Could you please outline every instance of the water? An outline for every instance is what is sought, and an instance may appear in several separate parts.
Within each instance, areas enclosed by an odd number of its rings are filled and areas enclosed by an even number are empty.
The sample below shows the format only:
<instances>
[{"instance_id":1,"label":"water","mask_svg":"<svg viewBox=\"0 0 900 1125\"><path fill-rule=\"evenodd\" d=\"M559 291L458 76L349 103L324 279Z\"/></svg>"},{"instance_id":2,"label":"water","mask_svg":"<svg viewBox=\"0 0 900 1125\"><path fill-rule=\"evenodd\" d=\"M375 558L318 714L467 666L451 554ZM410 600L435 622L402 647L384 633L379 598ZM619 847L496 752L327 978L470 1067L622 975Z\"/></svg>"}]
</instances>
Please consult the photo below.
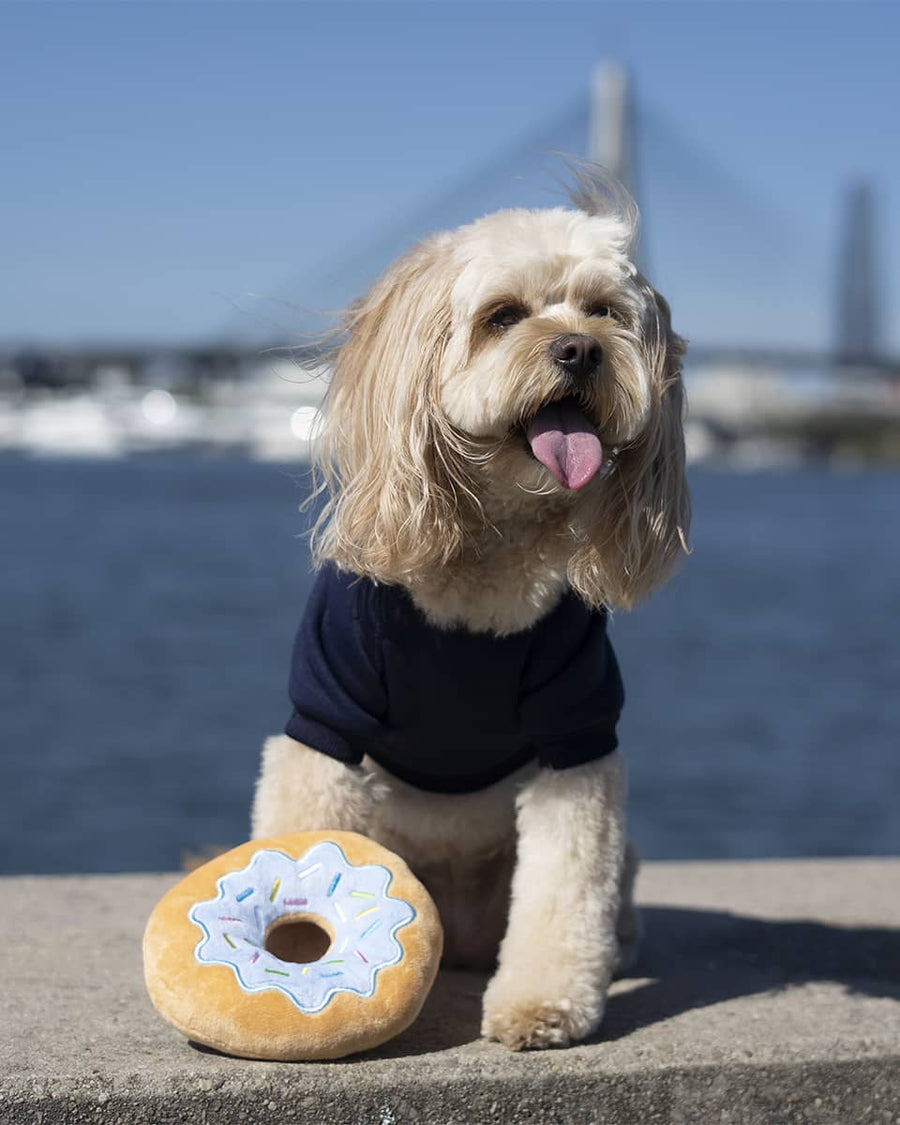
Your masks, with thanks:
<instances>
[{"instance_id":1,"label":"water","mask_svg":"<svg viewBox=\"0 0 900 1125\"><path fill-rule=\"evenodd\" d=\"M157 870L177 867L184 853L244 839L259 743L287 717L285 685L292 636L311 580L297 507L305 492L301 469L184 455L105 462L0 460L4 577L0 593L0 745L0 872ZM645 855L657 858L900 853L900 821L894 812L900 785L900 478L879 471L840 475L813 468L774 474L694 473L695 552L679 579L637 613L617 615L612 627L629 695L620 733L631 772L630 826Z\"/></svg>"}]
</instances>

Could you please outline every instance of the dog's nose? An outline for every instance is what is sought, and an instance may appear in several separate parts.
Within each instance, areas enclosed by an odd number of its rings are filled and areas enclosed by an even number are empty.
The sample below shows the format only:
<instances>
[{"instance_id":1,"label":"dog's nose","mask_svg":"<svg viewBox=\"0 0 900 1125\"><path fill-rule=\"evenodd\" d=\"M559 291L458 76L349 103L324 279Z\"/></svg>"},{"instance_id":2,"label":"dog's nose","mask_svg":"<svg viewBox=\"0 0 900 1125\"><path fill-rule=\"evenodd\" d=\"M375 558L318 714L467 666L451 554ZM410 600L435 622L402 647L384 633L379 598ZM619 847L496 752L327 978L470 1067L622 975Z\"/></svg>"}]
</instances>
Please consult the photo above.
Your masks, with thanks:
<instances>
[{"instance_id":1,"label":"dog's nose","mask_svg":"<svg viewBox=\"0 0 900 1125\"><path fill-rule=\"evenodd\" d=\"M565 334L555 338L549 346L550 357L561 370L574 379L583 380L594 374L601 363L603 353L600 345L593 337L583 334Z\"/></svg>"}]
</instances>

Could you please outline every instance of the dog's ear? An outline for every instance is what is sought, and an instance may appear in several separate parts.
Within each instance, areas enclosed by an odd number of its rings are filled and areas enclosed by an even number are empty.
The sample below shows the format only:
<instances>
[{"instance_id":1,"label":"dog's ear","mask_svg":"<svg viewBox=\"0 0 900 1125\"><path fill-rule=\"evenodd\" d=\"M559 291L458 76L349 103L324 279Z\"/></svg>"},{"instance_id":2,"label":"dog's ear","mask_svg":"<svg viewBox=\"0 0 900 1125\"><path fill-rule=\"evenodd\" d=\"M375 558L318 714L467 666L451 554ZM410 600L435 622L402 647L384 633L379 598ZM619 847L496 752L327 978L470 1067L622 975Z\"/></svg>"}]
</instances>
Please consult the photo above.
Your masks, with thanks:
<instances>
[{"instance_id":1,"label":"dog's ear","mask_svg":"<svg viewBox=\"0 0 900 1125\"><path fill-rule=\"evenodd\" d=\"M640 436L619 451L615 471L595 500L587 500L580 516L584 541L570 561L570 582L589 602L629 608L667 578L677 562L688 550L687 539L690 521L690 501L686 482L683 426L684 400L681 367L687 344L672 330L668 303L646 284L647 308L642 329L642 347L650 394L649 414Z\"/></svg>"},{"instance_id":2,"label":"dog's ear","mask_svg":"<svg viewBox=\"0 0 900 1125\"><path fill-rule=\"evenodd\" d=\"M334 372L326 403L326 421L320 444L318 462L329 496L312 538L315 561L330 559L344 569L381 581L411 583L430 569L444 565L458 553L464 533L464 512L471 499L463 458L455 452L451 431L438 402L438 372L451 325L450 237L437 234L394 264L347 315L346 342L337 350Z\"/></svg>"}]
</instances>

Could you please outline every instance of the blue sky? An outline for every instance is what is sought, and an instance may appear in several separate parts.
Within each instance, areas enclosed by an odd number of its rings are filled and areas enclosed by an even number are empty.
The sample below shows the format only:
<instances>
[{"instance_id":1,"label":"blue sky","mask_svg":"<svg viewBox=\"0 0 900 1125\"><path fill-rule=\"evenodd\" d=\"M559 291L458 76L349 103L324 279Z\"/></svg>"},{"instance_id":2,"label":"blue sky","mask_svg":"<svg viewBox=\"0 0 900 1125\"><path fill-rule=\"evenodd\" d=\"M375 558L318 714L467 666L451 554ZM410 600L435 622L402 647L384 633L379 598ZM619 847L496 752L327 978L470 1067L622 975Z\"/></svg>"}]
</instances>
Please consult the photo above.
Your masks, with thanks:
<instances>
[{"instance_id":1,"label":"blue sky","mask_svg":"<svg viewBox=\"0 0 900 1125\"><path fill-rule=\"evenodd\" d=\"M703 3L337 2L9 2L0 3L0 134L4 139L0 218L0 339L60 342L92 339L194 341L221 335L285 338L309 325L301 307L331 307L340 289L363 284L385 256L423 231L497 205L555 203L552 161L527 159L518 172L502 165L480 197L478 184L447 200L445 194L585 96L593 66L611 56L630 65L646 127L640 138L642 185L651 272L672 298L678 327L694 339L826 345L832 332L836 245L842 191L850 177L869 175L877 185L890 342L900 348L900 147L898 141L900 5L892 3ZM572 147L577 141L564 134L548 147Z\"/></svg>"}]
</instances>

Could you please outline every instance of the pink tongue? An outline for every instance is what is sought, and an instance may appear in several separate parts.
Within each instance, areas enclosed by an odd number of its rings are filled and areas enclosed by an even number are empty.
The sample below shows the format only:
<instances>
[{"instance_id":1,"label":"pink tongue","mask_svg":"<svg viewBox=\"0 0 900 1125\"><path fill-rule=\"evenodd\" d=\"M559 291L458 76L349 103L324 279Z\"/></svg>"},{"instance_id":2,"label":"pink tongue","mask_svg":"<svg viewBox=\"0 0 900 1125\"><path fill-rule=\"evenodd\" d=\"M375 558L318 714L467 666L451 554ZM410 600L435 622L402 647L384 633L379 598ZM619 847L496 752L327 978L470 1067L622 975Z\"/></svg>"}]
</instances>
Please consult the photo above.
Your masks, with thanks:
<instances>
[{"instance_id":1,"label":"pink tongue","mask_svg":"<svg viewBox=\"0 0 900 1125\"><path fill-rule=\"evenodd\" d=\"M534 455L564 488L574 490L581 488L593 478L602 465L602 447L595 428L575 405L565 401L550 404L542 408L528 427L527 437Z\"/></svg>"}]
</instances>

